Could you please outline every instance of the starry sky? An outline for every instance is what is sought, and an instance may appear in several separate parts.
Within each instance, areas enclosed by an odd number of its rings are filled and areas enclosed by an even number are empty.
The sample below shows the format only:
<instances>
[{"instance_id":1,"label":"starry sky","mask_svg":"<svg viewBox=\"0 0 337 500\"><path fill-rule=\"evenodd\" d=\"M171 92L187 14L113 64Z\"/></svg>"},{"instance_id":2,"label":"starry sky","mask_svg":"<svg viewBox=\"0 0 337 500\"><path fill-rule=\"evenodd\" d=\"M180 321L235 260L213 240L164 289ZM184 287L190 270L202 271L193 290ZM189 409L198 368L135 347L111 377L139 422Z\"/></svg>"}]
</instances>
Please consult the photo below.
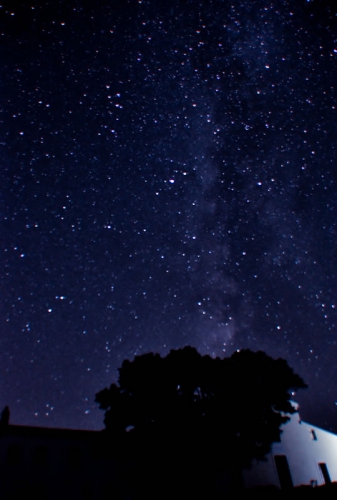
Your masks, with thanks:
<instances>
[{"instance_id":1,"label":"starry sky","mask_svg":"<svg viewBox=\"0 0 337 500\"><path fill-rule=\"evenodd\" d=\"M151 351L167 354L170 350L192 344L203 354L226 356L239 348L263 350L273 357L283 357L310 387L296 396L304 420L337 432L337 255L336 196L337 94L337 4L323 0L231 0L160 0L97 0L93 2L51 0L45 3L0 1L1 30L0 127L1 166L0 170L1 258L0 293L0 406L10 405L11 423L89 429L103 429L103 413L94 402L95 393L115 381L121 361Z\"/></svg>"}]
</instances>

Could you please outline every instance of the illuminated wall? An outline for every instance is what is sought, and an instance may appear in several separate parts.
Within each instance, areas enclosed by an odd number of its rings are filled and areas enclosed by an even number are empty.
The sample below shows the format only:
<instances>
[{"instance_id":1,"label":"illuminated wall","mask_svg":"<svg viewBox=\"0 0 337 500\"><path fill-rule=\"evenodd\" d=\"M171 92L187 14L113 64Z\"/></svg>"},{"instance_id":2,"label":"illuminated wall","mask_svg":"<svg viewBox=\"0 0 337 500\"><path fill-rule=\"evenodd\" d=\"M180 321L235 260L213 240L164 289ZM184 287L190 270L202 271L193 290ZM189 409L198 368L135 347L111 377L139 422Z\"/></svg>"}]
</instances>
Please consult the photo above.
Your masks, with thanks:
<instances>
[{"instance_id":1,"label":"illuminated wall","mask_svg":"<svg viewBox=\"0 0 337 500\"><path fill-rule=\"evenodd\" d=\"M291 486L308 485L322 485L330 482L337 481L337 435L301 421L297 412L282 428L281 442L273 444L272 451L265 462L254 462L252 469L244 472L244 481L246 486L272 485L286 489Z\"/></svg>"}]
</instances>

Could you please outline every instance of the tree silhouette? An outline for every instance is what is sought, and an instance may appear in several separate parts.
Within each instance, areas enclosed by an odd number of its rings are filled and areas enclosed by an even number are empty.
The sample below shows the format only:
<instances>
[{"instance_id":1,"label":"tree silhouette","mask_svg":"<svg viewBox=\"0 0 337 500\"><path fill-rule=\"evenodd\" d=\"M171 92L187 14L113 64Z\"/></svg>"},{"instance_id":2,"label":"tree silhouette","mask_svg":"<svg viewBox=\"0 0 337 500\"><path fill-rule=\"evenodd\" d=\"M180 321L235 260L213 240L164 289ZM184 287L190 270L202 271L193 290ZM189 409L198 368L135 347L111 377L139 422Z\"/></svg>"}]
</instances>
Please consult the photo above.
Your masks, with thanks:
<instances>
[{"instance_id":1,"label":"tree silhouette","mask_svg":"<svg viewBox=\"0 0 337 500\"><path fill-rule=\"evenodd\" d=\"M302 379L294 373L285 360L279 359L275 360L264 353L241 350L224 359L201 356L192 346L177 350L173 350L165 357L152 353L138 356L132 361L125 360L119 370L118 384L114 384L96 394L96 401L105 412L105 431L112 440L114 448L119 453L123 468L127 466L134 488L129 491L130 498L163 498L174 494L178 498L193 494L193 490L215 497L223 489L238 482L242 468L249 467L253 459L263 459L270 450L273 442L280 440L280 426L288 420L287 414L296 412L290 401L292 391L307 387Z\"/></svg>"}]
</instances>

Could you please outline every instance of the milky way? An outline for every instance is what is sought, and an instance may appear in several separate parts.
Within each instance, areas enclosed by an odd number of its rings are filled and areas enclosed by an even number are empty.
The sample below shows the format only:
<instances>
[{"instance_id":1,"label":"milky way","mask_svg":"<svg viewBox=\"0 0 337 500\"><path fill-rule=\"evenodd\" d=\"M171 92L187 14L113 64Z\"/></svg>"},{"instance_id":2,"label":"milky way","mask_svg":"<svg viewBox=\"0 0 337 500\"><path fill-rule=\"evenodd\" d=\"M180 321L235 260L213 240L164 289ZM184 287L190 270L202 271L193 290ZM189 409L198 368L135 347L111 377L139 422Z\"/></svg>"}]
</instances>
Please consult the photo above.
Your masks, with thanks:
<instances>
[{"instance_id":1,"label":"milky way","mask_svg":"<svg viewBox=\"0 0 337 500\"><path fill-rule=\"evenodd\" d=\"M190 343L205 355L224 356L243 346L286 359L310 386L306 393L298 396L304 416L312 422L337 431L336 350L336 138L337 25L335 8L328 2L257 1L159 2L150 1L98 2L88 5L72 0L50 2L44 6L9 1L2 5L1 150L1 272L0 404L10 406L13 423L102 429L104 416L95 408L95 393L115 380L122 360L152 350L163 354Z\"/></svg>"}]
</instances>

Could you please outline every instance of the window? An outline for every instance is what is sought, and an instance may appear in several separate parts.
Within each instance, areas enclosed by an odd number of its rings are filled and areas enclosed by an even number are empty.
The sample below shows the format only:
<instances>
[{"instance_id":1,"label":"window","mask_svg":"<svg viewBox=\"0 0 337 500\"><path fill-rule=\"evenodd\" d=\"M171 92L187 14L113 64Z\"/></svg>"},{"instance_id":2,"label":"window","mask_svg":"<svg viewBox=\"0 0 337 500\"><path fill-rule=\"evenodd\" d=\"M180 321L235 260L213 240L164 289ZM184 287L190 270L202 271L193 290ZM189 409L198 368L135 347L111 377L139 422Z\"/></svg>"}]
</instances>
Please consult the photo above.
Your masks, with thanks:
<instances>
[{"instance_id":1,"label":"window","mask_svg":"<svg viewBox=\"0 0 337 500\"><path fill-rule=\"evenodd\" d=\"M274 458L277 471L281 488L283 490L285 490L293 488L293 483L288 463L287 457L284 455L275 455Z\"/></svg>"},{"instance_id":2,"label":"window","mask_svg":"<svg viewBox=\"0 0 337 500\"><path fill-rule=\"evenodd\" d=\"M322 473L324 480L325 484L330 484L331 482L331 480L329 472L326 464L324 463L320 463L318 464Z\"/></svg>"}]
</instances>

